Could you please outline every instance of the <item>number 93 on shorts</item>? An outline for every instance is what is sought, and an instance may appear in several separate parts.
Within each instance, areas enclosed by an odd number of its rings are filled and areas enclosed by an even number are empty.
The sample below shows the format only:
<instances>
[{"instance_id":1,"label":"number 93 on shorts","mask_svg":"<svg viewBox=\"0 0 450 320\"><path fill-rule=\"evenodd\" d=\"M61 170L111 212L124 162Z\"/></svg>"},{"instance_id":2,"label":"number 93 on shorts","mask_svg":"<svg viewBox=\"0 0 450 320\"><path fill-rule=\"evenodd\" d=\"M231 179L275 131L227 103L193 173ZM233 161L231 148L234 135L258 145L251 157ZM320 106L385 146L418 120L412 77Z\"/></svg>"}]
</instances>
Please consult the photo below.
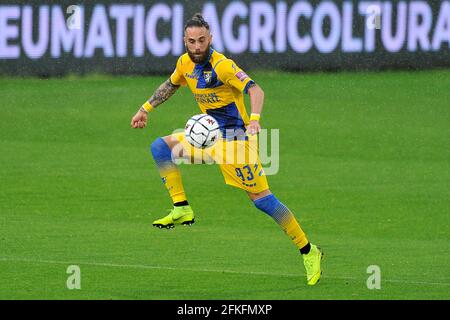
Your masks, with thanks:
<instances>
[{"instance_id":1,"label":"number 93 on shorts","mask_svg":"<svg viewBox=\"0 0 450 320\"><path fill-rule=\"evenodd\" d=\"M224 177L225 183L232 186L240 188L252 193L257 193L269 189L268 182L259 158L258 151L258 144L257 135L248 136L244 139L236 140L219 139L212 147L202 149L196 148L187 142L183 134L172 134L173 138L179 141L183 151L184 158L190 159L188 163L213 163L218 164Z\"/></svg>"},{"instance_id":2,"label":"number 93 on shorts","mask_svg":"<svg viewBox=\"0 0 450 320\"><path fill-rule=\"evenodd\" d=\"M257 135L253 136L250 136L248 140L242 141L229 141L225 142L225 147L222 147L223 154L219 157L215 156L219 160L224 160L218 163L222 172L226 184L240 188L252 193L257 193L269 189L268 182L259 158L257 143Z\"/></svg>"}]
</instances>

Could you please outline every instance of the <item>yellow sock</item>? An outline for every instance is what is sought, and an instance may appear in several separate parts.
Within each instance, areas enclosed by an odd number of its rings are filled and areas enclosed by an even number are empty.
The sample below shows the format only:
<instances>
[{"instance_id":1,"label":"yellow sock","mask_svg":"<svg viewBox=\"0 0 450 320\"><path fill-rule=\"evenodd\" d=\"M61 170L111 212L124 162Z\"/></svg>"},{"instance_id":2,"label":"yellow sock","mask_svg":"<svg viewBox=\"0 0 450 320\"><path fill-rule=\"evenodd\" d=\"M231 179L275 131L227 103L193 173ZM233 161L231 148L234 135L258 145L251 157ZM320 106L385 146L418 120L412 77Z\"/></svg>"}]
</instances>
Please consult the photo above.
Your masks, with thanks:
<instances>
[{"instance_id":1,"label":"yellow sock","mask_svg":"<svg viewBox=\"0 0 450 320\"><path fill-rule=\"evenodd\" d=\"M174 164L170 166L166 167L160 169L160 175L165 186L168 191L173 202L174 203L185 201L187 200L182 182L181 174L179 170Z\"/></svg>"},{"instance_id":2,"label":"yellow sock","mask_svg":"<svg viewBox=\"0 0 450 320\"><path fill-rule=\"evenodd\" d=\"M172 160L172 155L171 150L165 140L161 138L157 138L151 145L151 151L156 164L163 182L165 185L172 199L173 203L181 202L187 200L182 183L181 174L176 164Z\"/></svg>"},{"instance_id":3,"label":"yellow sock","mask_svg":"<svg viewBox=\"0 0 450 320\"><path fill-rule=\"evenodd\" d=\"M297 247L299 249L303 248L309 242L304 232L301 228L299 224L291 212L288 213L290 213L280 224L284 231L289 237L291 240Z\"/></svg>"},{"instance_id":4,"label":"yellow sock","mask_svg":"<svg viewBox=\"0 0 450 320\"><path fill-rule=\"evenodd\" d=\"M288 235L291 240L297 247L299 249L303 248L309 242L304 232L301 228L295 217L291 211L283 204L272 194L267 195L254 201L255 206L270 216L280 225L284 232Z\"/></svg>"}]
</instances>

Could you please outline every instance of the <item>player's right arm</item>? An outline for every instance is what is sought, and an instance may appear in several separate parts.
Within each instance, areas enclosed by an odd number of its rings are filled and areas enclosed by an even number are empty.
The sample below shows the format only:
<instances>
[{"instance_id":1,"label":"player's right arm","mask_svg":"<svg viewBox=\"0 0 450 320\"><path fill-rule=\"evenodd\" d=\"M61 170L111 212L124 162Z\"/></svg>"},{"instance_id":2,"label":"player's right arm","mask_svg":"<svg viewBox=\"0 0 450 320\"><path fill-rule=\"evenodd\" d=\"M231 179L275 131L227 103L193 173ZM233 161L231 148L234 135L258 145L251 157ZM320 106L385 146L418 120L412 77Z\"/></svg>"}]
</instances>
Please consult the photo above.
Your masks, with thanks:
<instances>
[{"instance_id":1,"label":"player's right arm","mask_svg":"<svg viewBox=\"0 0 450 320\"><path fill-rule=\"evenodd\" d=\"M158 87L158 88L153 94L140 108L132 119L131 122L131 128L143 128L146 126L148 113L161 104L170 98L177 90L181 86L172 84L171 79L168 79Z\"/></svg>"},{"instance_id":2,"label":"player's right arm","mask_svg":"<svg viewBox=\"0 0 450 320\"><path fill-rule=\"evenodd\" d=\"M143 104L134 116L131 121L131 128L143 128L146 126L148 113L161 104L170 98L178 89L182 85L186 85L185 80L181 71L181 66L182 58L180 57L178 61L175 69L169 79L162 83L149 99Z\"/></svg>"},{"instance_id":3,"label":"player's right arm","mask_svg":"<svg viewBox=\"0 0 450 320\"><path fill-rule=\"evenodd\" d=\"M180 86L178 85L174 85L169 78L168 80L167 80L162 84L160 86L154 93L150 98L148 101L150 105L154 108L161 104L171 97L177 90ZM146 109L145 109L145 111L151 111Z\"/></svg>"}]
</instances>

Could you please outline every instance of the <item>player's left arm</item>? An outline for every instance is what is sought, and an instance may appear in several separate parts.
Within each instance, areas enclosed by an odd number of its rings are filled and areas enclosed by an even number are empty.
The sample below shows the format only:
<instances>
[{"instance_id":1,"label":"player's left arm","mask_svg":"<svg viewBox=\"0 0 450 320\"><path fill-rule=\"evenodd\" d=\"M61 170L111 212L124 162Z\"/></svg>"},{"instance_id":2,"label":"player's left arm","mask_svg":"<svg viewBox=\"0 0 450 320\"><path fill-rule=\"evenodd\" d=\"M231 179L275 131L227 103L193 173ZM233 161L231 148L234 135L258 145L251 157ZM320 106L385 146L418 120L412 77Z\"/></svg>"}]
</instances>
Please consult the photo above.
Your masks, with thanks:
<instances>
[{"instance_id":1,"label":"player's left arm","mask_svg":"<svg viewBox=\"0 0 450 320\"><path fill-rule=\"evenodd\" d=\"M259 121L263 106L264 100L264 92L259 85L258 85L241 69L230 59L225 59L217 64L215 69L218 76L221 81L238 90L248 94L250 98L251 110L250 122L247 128L248 134L253 135L259 133L261 129Z\"/></svg>"},{"instance_id":2,"label":"player's left arm","mask_svg":"<svg viewBox=\"0 0 450 320\"><path fill-rule=\"evenodd\" d=\"M250 99L251 111L250 122L247 128L247 130L251 136L258 133L262 130L261 129L259 121L261 113L263 108L264 98L264 92L260 86L255 83L251 83L246 91L249 95Z\"/></svg>"}]
</instances>

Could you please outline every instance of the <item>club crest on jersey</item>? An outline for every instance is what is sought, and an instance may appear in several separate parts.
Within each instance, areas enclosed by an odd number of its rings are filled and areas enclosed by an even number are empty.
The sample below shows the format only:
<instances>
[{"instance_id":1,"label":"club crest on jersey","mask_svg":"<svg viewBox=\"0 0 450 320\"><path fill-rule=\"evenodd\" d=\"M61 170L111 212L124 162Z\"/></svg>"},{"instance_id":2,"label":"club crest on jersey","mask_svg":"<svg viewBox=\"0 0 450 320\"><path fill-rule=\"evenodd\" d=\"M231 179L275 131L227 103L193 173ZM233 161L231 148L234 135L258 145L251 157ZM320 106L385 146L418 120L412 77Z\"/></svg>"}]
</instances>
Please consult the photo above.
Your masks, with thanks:
<instances>
[{"instance_id":1,"label":"club crest on jersey","mask_svg":"<svg viewBox=\"0 0 450 320\"><path fill-rule=\"evenodd\" d=\"M245 72L241 71L239 71L239 72L235 74L238 79L242 82L246 79L248 78L248 76Z\"/></svg>"},{"instance_id":2,"label":"club crest on jersey","mask_svg":"<svg viewBox=\"0 0 450 320\"><path fill-rule=\"evenodd\" d=\"M209 84L211 82L212 78L212 71L204 71L203 75L205 80L206 84Z\"/></svg>"}]
</instances>

